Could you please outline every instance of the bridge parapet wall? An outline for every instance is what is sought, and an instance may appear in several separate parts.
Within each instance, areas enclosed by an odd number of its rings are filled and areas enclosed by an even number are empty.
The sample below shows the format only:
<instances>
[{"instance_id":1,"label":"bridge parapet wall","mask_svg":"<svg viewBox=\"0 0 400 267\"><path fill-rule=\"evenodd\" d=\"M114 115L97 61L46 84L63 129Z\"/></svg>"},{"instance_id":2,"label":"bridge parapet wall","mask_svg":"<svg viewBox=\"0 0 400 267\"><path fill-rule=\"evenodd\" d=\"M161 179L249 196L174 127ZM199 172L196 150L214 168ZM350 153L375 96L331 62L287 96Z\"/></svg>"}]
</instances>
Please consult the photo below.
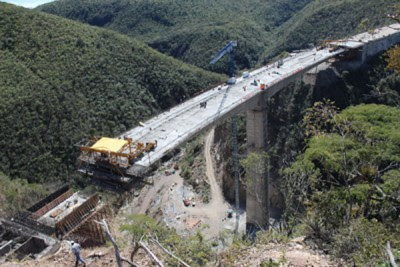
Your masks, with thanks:
<instances>
[{"instance_id":1,"label":"bridge parapet wall","mask_svg":"<svg viewBox=\"0 0 400 267\"><path fill-rule=\"evenodd\" d=\"M400 32L397 33L393 34L392 34L376 40L365 43L363 47L362 60L363 63L367 62L372 57L388 49L394 45L400 43Z\"/></svg>"}]
</instances>

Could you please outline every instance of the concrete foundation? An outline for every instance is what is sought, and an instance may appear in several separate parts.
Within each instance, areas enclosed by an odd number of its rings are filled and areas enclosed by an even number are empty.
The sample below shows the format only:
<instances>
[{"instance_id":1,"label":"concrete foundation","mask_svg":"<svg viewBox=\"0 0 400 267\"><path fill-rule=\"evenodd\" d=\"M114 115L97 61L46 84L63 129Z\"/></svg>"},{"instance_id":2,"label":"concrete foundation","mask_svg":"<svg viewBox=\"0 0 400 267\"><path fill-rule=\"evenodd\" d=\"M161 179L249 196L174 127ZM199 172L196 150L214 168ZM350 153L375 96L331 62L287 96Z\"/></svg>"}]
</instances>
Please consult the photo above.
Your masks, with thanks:
<instances>
[{"instance_id":1,"label":"concrete foundation","mask_svg":"<svg viewBox=\"0 0 400 267\"><path fill-rule=\"evenodd\" d=\"M37 232L24 226L11 221L0 220L0 265L8 260L15 259L22 261L25 259L39 259L54 252L59 246L57 240Z\"/></svg>"},{"instance_id":2,"label":"concrete foundation","mask_svg":"<svg viewBox=\"0 0 400 267\"><path fill-rule=\"evenodd\" d=\"M268 166L263 158L252 163L251 170L248 170L246 184L246 232L251 236L257 231L263 229L268 229L269 223L269 187ZM261 152L265 151L267 143L267 115L265 95L262 95L259 99L257 105L252 109L247 111L247 126L246 124L247 138L248 152Z\"/></svg>"}]
</instances>

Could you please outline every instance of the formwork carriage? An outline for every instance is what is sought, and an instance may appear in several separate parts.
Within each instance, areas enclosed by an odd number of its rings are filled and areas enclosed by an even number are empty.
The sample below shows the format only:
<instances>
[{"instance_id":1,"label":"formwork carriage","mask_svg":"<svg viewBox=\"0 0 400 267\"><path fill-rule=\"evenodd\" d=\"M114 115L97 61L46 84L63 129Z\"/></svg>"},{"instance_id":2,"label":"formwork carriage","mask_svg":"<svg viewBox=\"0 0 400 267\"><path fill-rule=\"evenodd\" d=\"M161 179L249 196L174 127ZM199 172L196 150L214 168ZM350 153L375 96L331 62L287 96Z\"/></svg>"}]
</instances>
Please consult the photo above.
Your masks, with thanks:
<instances>
[{"instance_id":1,"label":"formwork carriage","mask_svg":"<svg viewBox=\"0 0 400 267\"><path fill-rule=\"evenodd\" d=\"M81 154L79 158L80 164L79 170L95 178L98 178L104 181L112 181L124 184L130 183L132 180L128 173L128 169L140 158L151 151L154 150L157 145L157 141L151 142L143 142L135 141L127 137L122 138L94 137L78 144Z\"/></svg>"}]
</instances>

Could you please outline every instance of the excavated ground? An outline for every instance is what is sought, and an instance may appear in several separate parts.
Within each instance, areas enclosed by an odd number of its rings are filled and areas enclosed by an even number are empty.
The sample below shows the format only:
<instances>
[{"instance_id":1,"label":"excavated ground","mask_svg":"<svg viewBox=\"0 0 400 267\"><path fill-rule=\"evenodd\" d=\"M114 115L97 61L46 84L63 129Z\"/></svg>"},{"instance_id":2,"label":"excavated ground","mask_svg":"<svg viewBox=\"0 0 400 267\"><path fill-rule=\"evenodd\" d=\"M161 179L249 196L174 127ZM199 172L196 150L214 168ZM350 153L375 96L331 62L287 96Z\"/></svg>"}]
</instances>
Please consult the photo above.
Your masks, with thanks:
<instances>
[{"instance_id":1,"label":"excavated ground","mask_svg":"<svg viewBox=\"0 0 400 267\"><path fill-rule=\"evenodd\" d=\"M215 174L212 153L212 147L214 135L214 129L207 135L205 145L204 154L206 161L206 172L210 186L210 199L209 203L202 203L199 196L196 195L192 187L184 184L184 179L179 175L179 171L174 173L172 166L175 164L172 162L166 162L167 171L161 172L152 177L155 185L147 186L140 192L139 197L135 198L133 202L124 207L123 214L131 214L136 213L147 214L162 220L169 226L175 228L179 234L186 235L197 232L200 229L207 239L218 237L219 233L225 230L231 231L234 230L235 224L234 218L227 218L227 211L234 208L229 203L225 201L221 188L217 181ZM241 231L244 231L245 225L245 214L241 213L239 227ZM183 201L185 199L190 199L190 206L186 207ZM171 173L169 176L164 173Z\"/></svg>"}]
</instances>

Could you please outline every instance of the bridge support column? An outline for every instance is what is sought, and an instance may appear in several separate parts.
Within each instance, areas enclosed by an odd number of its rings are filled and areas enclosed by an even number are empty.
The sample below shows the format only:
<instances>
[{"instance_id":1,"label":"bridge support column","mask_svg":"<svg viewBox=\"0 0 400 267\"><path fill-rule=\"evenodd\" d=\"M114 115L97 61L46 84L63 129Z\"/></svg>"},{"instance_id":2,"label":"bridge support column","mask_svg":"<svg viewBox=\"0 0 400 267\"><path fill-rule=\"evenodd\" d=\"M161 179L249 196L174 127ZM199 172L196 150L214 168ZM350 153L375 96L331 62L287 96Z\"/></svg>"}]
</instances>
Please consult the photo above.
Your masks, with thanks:
<instances>
[{"instance_id":1,"label":"bridge support column","mask_svg":"<svg viewBox=\"0 0 400 267\"><path fill-rule=\"evenodd\" d=\"M255 232L261 229L267 229L269 224L269 195L268 193L269 187L268 166L265 158L256 159L257 162L252 163L250 169L247 174L246 187L247 185L246 196L246 232L251 236L255 234ZM262 94L256 107L247 111L247 123L246 127L247 133L247 142L248 152L265 152L267 141L267 113L265 96Z\"/></svg>"}]
</instances>

